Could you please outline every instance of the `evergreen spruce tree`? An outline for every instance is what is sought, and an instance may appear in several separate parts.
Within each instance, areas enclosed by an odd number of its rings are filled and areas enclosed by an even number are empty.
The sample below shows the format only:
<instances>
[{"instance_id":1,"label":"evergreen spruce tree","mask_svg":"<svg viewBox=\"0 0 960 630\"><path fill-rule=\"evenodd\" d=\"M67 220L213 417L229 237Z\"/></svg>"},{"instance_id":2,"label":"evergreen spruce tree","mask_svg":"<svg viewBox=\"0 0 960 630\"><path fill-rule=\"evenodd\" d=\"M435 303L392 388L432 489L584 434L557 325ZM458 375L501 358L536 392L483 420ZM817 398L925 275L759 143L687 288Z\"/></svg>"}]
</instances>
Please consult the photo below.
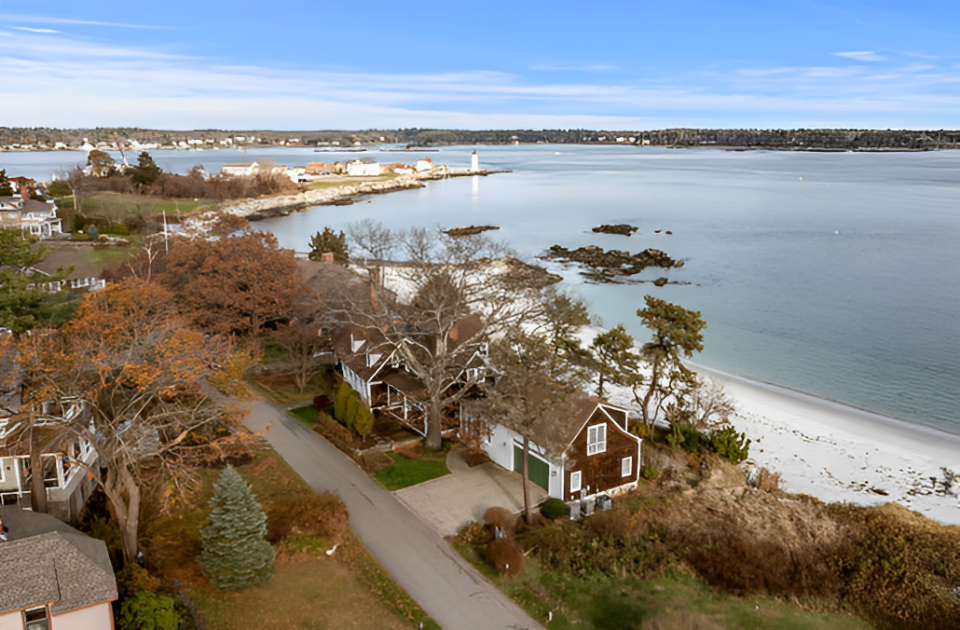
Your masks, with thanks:
<instances>
[{"instance_id":1,"label":"evergreen spruce tree","mask_svg":"<svg viewBox=\"0 0 960 630\"><path fill-rule=\"evenodd\" d=\"M265 515L250 489L235 469L228 465L222 472L215 486L215 494L210 503L213 507L207 524L201 531L202 551L199 562L204 573L215 587L225 590L238 589L265 583L273 576L274 551L265 538L267 529Z\"/></svg>"}]
</instances>

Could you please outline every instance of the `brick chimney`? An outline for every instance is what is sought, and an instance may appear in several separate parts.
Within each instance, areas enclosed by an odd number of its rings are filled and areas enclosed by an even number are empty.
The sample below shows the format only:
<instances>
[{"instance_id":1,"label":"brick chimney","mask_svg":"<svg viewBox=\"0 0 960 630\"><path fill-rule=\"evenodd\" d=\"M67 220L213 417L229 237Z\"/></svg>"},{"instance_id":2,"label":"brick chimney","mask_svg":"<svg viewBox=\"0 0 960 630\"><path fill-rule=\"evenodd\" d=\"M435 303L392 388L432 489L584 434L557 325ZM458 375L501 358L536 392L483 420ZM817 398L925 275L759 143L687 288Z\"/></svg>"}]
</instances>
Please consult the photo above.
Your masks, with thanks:
<instances>
[{"instance_id":1,"label":"brick chimney","mask_svg":"<svg viewBox=\"0 0 960 630\"><path fill-rule=\"evenodd\" d=\"M331 252L322 252L321 255L321 263L334 263L334 254Z\"/></svg>"}]
</instances>

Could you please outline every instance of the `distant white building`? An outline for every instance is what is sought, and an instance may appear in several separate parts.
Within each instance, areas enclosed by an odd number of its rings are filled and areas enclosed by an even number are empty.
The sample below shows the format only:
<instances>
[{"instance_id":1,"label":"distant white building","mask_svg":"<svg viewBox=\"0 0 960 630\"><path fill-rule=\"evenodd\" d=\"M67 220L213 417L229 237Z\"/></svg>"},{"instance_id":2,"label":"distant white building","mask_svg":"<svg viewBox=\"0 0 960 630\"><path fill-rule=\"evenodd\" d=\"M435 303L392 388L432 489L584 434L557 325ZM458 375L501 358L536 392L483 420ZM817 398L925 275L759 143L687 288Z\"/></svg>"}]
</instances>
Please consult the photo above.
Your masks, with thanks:
<instances>
[{"instance_id":1,"label":"distant white building","mask_svg":"<svg viewBox=\"0 0 960 630\"><path fill-rule=\"evenodd\" d=\"M351 176L374 177L379 176L384 172L380 163L365 163L358 161L348 163L347 168L347 175Z\"/></svg>"},{"instance_id":2,"label":"distant white building","mask_svg":"<svg viewBox=\"0 0 960 630\"><path fill-rule=\"evenodd\" d=\"M415 165L416 172L424 172L432 170L435 167L431 158L427 157L428 158L423 158L417 161Z\"/></svg>"},{"instance_id":3,"label":"distant white building","mask_svg":"<svg viewBox=\"0 0 960 630\"><path fill-rule=\"evenodd\" d=\"M224 165L221 170L221 174L227 176L249 176L259 172L259 166L257 162L251 162L247 163L233 163Z\"/></svg>"}]
</instances>

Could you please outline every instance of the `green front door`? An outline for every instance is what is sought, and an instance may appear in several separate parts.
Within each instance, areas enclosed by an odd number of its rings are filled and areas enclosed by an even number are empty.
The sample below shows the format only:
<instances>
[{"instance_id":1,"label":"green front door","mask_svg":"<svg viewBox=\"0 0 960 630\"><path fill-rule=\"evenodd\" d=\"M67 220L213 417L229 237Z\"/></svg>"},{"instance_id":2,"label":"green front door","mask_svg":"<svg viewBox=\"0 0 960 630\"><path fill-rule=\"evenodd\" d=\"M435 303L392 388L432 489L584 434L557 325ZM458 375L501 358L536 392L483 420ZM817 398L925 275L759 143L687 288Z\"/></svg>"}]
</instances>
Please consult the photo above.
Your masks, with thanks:
<instances>
[{"instance_id":1,"label":"green front door","mask_svg":"<svg viewBox=\"0 0 960 630\"><path fill-rule=\"evenodd\" d=\"M531 481L545 490L549 490L549 464L535 456L534 454L528 453L528 467L529 477ZM522 447L515 445L514 452L514 471L522 475L523 469L523 451Z\"/></svg>"}]
</instances>

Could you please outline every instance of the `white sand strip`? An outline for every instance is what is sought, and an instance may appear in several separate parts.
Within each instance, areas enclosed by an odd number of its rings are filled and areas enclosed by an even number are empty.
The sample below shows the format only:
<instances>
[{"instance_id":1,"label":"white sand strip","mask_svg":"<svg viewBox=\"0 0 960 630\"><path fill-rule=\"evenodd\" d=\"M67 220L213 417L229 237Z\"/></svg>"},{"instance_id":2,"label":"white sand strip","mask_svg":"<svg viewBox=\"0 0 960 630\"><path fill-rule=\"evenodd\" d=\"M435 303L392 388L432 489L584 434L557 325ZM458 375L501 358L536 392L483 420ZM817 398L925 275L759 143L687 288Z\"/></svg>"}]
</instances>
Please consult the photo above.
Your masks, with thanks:
<instances>
[{"instance_id":1,"label":"white sand strip","mask_svg":"<svg viewBox=\"0 0 960 630\"><path fill-rule=\"evenodd\" d=\"M827 502L847 502L870 505L894 501L945 524L960 524L960 478L950 487L950 471L960 472L960 436L928 427L900 421L783 388L750 381L696 366L698 372L720 383L736 403L738 410L735 426L753 440L750 449L752 463L782 474L781 488L790 492L809 494Z\"/></svg>"}]
</instances>

